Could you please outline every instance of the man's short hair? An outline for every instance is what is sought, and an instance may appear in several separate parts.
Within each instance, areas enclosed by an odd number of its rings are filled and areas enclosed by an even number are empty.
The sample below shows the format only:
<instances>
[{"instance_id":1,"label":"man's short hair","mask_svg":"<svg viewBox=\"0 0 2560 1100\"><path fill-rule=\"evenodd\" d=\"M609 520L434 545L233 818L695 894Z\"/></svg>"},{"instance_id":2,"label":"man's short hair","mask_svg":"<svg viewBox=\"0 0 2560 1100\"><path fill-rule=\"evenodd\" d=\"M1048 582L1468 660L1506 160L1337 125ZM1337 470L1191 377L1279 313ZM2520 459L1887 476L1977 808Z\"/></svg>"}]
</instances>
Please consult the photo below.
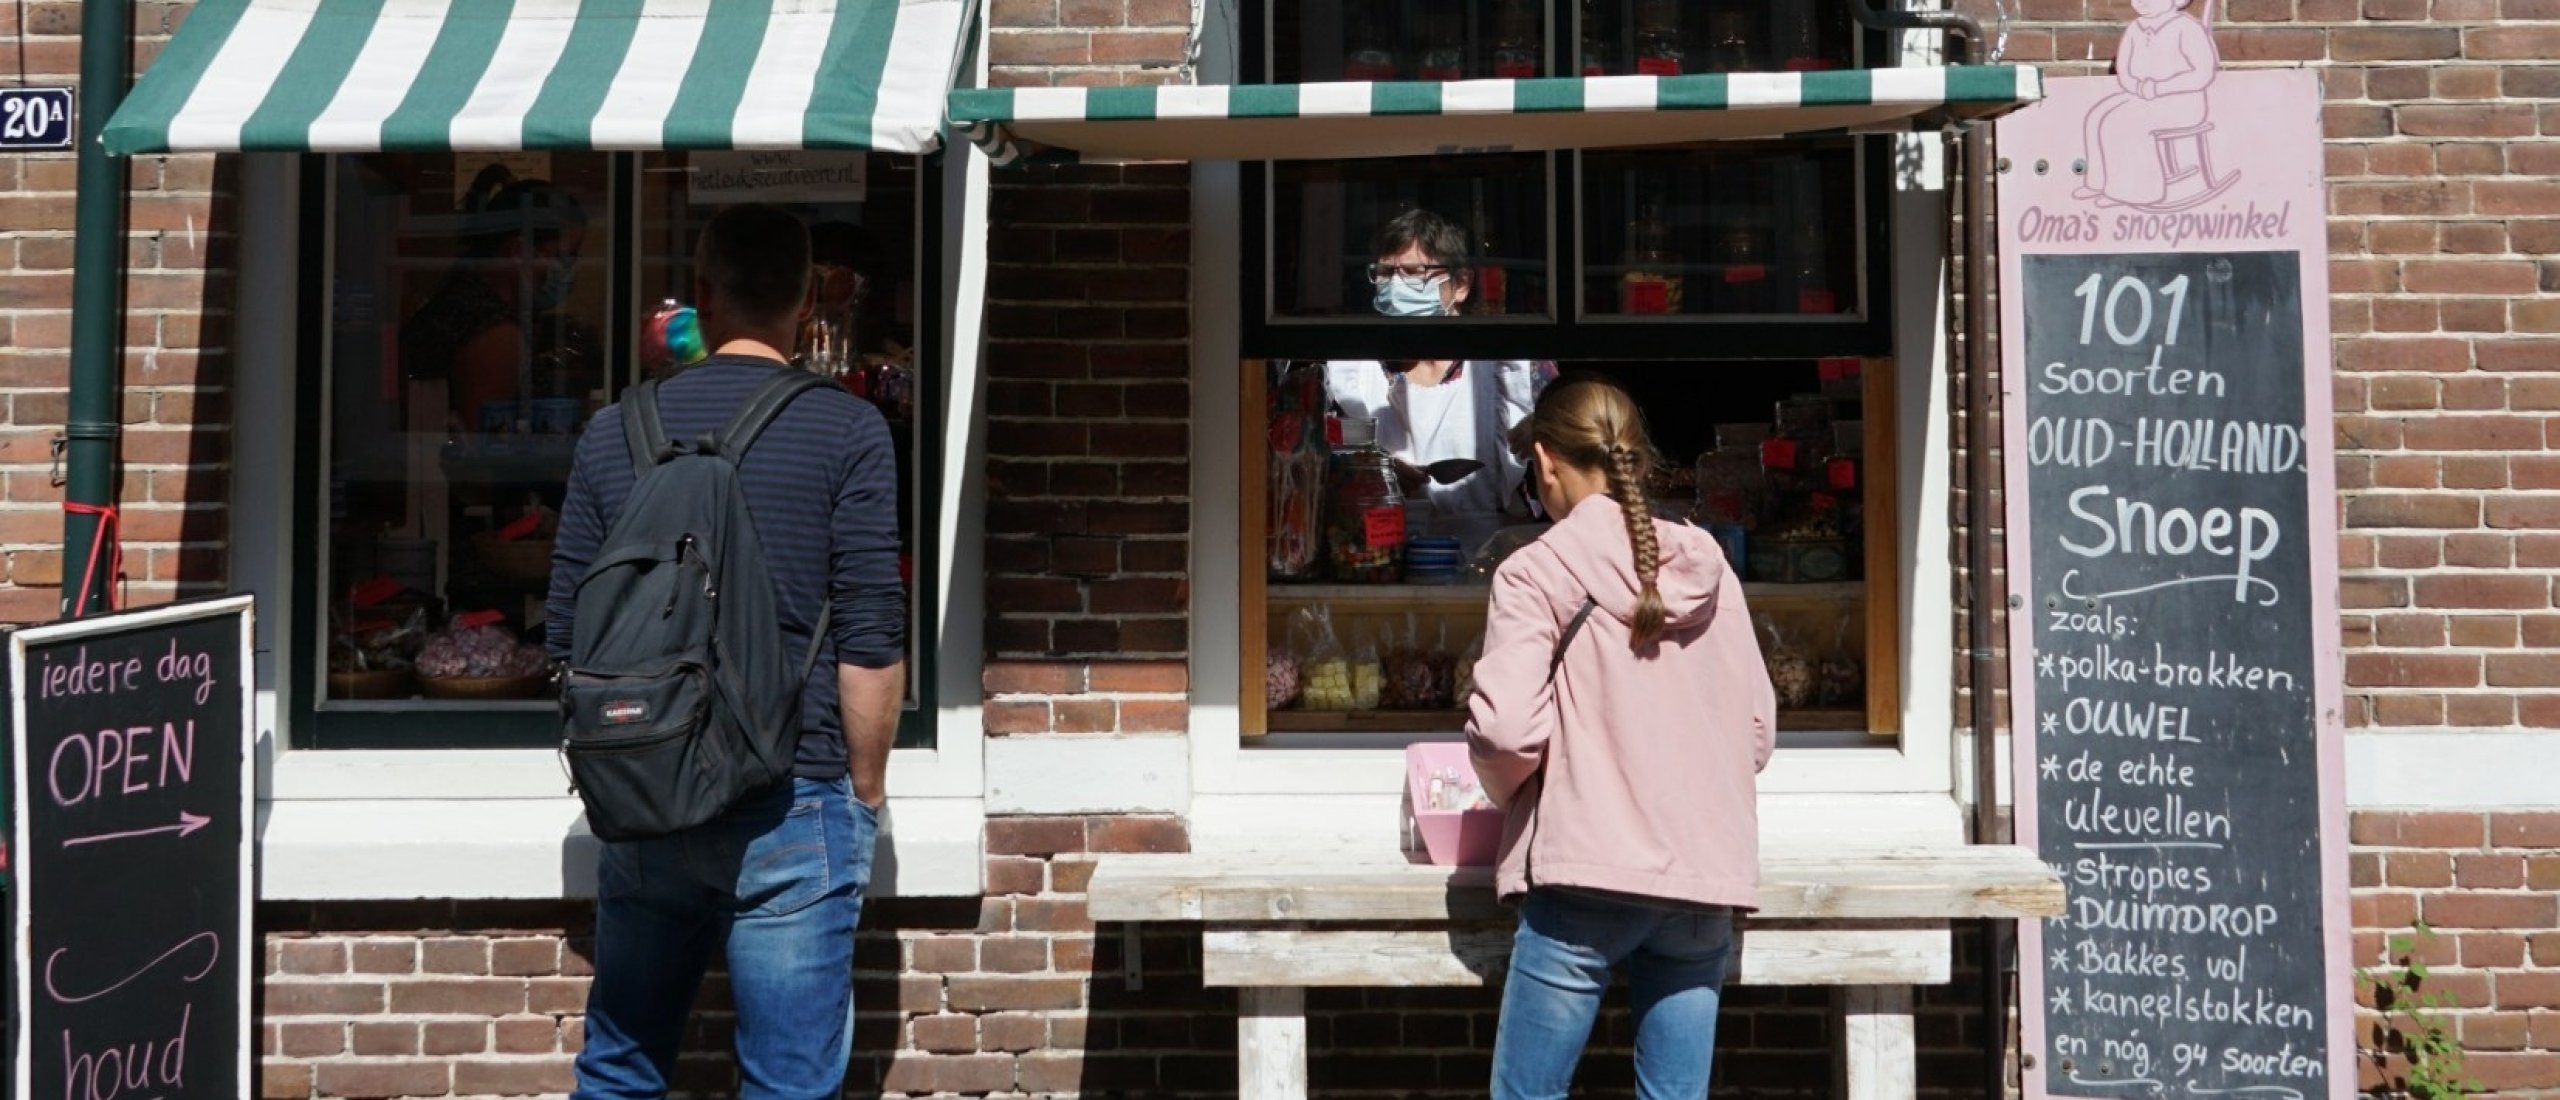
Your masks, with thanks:
<instances>
[{"instance_id":1,"label":"man's short hair","mask_svg":"<svg viewBox=\"0 0 2560 1100\"><path fill-rule=\"evenodd\" d=\"M1419 207L1403 211L1385 223L1377 232L1373 256L1384 257L1401 253L1409 246L1416 246L1435 262L1449 266L1457 278L1466 278L1472 265L1471 246L1466 232L1451 221Z\"/></svg>"},{"instance_id":2,"label":"man's short hair","mask_svg":"<svg viewBox=\"0 0 2560 1100\"><path fill-rule=\"evenodd\" d=\"M808 231L800 220L782 208L768 204L752 203L725 207L701 230L695 259L697 277L717 295L720 309L744 324L767 325L790 320L805 302L810 274L811 249Z\"/></svg>"}]
</instances>

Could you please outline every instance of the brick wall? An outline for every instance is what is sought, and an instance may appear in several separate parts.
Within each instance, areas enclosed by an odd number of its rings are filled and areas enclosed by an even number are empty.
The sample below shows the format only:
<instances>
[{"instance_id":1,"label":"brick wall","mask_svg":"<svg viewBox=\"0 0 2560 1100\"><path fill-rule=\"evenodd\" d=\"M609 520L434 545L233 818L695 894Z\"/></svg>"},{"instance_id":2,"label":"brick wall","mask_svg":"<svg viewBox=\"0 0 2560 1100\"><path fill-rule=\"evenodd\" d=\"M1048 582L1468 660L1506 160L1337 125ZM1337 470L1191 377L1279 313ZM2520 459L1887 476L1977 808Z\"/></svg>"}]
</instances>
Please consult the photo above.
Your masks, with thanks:
<instances>
[{"instance_id":1,"label":"brick wall","mask_svg":"<svg viewBox=\"0 0 2560 1100\"><path fill-rule=\"evenodd\" d=\"M1189 168L1180 166L1050 168L999 172L991 200L988 296L988 589L989 690L1014 699L1013 717L1029 719L1041 694L1082 697L1052 707L1051 723L1015 722L1001 732L1114 732L1110 687L1086 683L1078 666L1093 659L1178 658L1187 648L1189 521ZM991 11L991 81L1000 86L1157 84L1181 78L1190 17L1188 0L1000 0ZM1068 661L1016 673L1005 661ZM1158 717L1134 729L1180 729Z\"/></svg>"},{"instance_id":2,"label":"brick wall","mask_svg":"<svg viewBox=\"0 0 2560 1100\"><path fill-rule=\"evenodd\" d=\"M2226 0L2217 30L2227 65L2310 66L2325 82L2339 480L2345 529L2341 540L2349 721L2358 727L2560 728L2560 617L2553 587L2560 570L2560 35L2560 9L2540 0ZM2109 55L2129 3L2062 0L2027 5L2033 21L2011 38L2012 56L2031 63ZM2064 63L2054 74L2089 71Z\"/></svg>"},{"instance_id":3,"label":"brick wall","mask_svg":"<svg viewBox=\"0 0 2560 1100\"><path fill-rule=\"evenodd\" d=\"M2387 729L2560 727L2560 617L2552 602L2560 533L2560 261L2560 10L2548 0L2227 0L2221 37L2231 64L2311 64L2327 80L2350 703L2354 722ZM1183 168L1073 168L1001 173L994 193L989 311L988 720L995 736L1162 734L1186 728L1189 524L1189 193ZM1121 929L1093 927L1081 899L1096 853L1181 847L1178 821L1134 817L993 819L984 900L877 902L860 941L857 1094L1143 1096L1232 1093L1232 995L1200 988L1190 929L1148 929L1135 991L1126 987ZM582 1035L584 905L264 905L269 937L262 1093L272 1097L555 1093ZM224 160L135 160L126 378L128 563L137 599L221 584L230 412L225 402L231 218ZM2554 816L2365 812L2354 824L2359 962L2376 961L2386 933L2421 915L2445 931L2427 947L2481 1080L2507 1095L2560 1095L2560 880ZM0 556L0 622L52 617L61 516L44 451L64 415L72 180L69 157L0 159ZM1478 1094L1493 1021L1485 992L1371 992L1312 997L1315 1080L1325 1096ZM1126 84L1183 79L1187 0L994 0L992 57L997 84ZM1829 1034L1819 994L1736 991L1723 1031L1719 1094L1826 1096ZM1961 942L1957 984L1924 993L1922 1082L1936 1095L1971 1095L1976 1050L1992 1038L1970 1009L1972 946ZM2010 43L2015 60L2073 62L2111 49L2125 1L2037 0ZM76 4L0 5L0 30L22 83L69 82L76 65ZM690 1089L717 1094L731 1081L716 978L684 1072ZM1612 1013L1587 1071L1605 1086L1623 1084L1624 1018ZM143 3L135 20L147 58L185 6Z\"/></svg>"},{"instance_id":4,"label":"brick wall","mask_svg":"<svg viewBox=\"0 0 2560 1100\"><path fill-rule=\"evenodd\" d=\"M1171 818L1008 818L991 825L985 900L873 902L857 950L857 1060L850 1077L853 1095L1221 1096L1233 1093L1233 994L1199 986L1196 931L1172 925L1145 928L1136 989L1127 988L1123 928L1092 924L1081 897L1098 854L1180 848L1183 832ZM580 903L269 904L258 915L267 932L261 1094L267 1098L560 1094L581 1041L590 914ZM2365 965L2381 958L2385 934L2423 918L2439 931L2417 954L2435 969L2424 987L2456 999L2445 1015L2467 1049L2468 1069L2498 1096L2560 1095L2560 811L2529 813L2359 813L2353 821L2356 955ZM1488 991L1319 991L1310 997L1311 1074L1319 1097L1480 1095L1495 1022ZM1833 1032L1819 991L1733 990L1721 1029L1717 1096L1827 1097ZM1960 932L1955 983L1921 992L1921 1079L1926 1096L1973 1097L1983 1030L1970 1002L1976 945ZM712 976L680 1072L688 1094L720 1095L733 1086L724 985ZM1583 1078L1595 1096L1625 1095L1629 1033L1621 996L1598 1028ZM2367 1086L2401 1066L2375 1034L2369 993L2359 1029L2368 1039Z\"/></svg>"},{"instance_id":5,"label":"brick wall","mask_svg":"<svg viewBox=\"0 0 2560 1100\"><path fill-rule=\"evenodd\" d=\"M217 593L225 586L231 414L227 399L230 278L235 250L232 165L210 157L143 157L130 160L123 379L120 509L123 520L127 604ZM0 583L0 624L49 621L57 617L64 572L62 495L50 449L67 416L76 161L64 153L0 156L0 481L0 555L7 569ZM10 83L77 86L79 4L39 2L0 6L0 66ZM185 4L135 4L136 66L147 64L187 10Z\"/></svg>"},{"instance_id":6,"label":"brick wall","mask_svg":"<svg viewBox=\"0 0 2560 1100\"><path fill-rule=\"evenodd\" d=\"M2365 812L2354 815L2351 872L2358 966L2378 966L2390 940L2423 919L2434 933L2413 943L2415 958L2431 968L2419 990L2452 998L2442 1015L2463 1046L2467 1073L2497 1096L2560 1097L2560 811L2514 813ZM2375 1010L2375 996L2369 988L2360 994L2359 1034L2365 1045L2364 1084L2397 1079L2407 1065L2388 1023Z\"/></svg>"},{"instance_id":7,"label":"brick wall","mask_svg":"<svg viewBox=\"0 0 2560 1100\"><path fill-rule=\"evenodd\" d=\"M1181 848L1184 832L1170 817L1003 818L991 826L984 900L882 900L869 904L855 954L857 1019L850 1096L1081 1096L1091 1098L1223 1097L1235 1094L1235 995L1201 986L1196 927L1150 924L1132 961L1123 925L1094 925L1082 897L1098 854ZM263 1099L561 1095L571 1087L574 1056L581 1049L593 921L587 905L562 902L266 904L260 1090ZM1497 997L1489 990L1325 991L1309 996L1312 1092L1326 1099L1481 1097L1489 1069ZM1817 1100L1831 1095L1829 1002L1822 990L1734 990L1719 1031L1718 1096ZM1970 1002L1973 942L1960 935L1956 985L1922 991L1919 1039L1924 1096L1974 1097L1983 1035ZM727 1054L733 1023L723 975L714 970L702 992L675 1081L684 1096L734 1096L736 1072ZM1582 1078L1589 1096L1615 1099L1631 1095L1631 1025L1621 987L1602 1016Z\"/></svg>"}]
</instances>

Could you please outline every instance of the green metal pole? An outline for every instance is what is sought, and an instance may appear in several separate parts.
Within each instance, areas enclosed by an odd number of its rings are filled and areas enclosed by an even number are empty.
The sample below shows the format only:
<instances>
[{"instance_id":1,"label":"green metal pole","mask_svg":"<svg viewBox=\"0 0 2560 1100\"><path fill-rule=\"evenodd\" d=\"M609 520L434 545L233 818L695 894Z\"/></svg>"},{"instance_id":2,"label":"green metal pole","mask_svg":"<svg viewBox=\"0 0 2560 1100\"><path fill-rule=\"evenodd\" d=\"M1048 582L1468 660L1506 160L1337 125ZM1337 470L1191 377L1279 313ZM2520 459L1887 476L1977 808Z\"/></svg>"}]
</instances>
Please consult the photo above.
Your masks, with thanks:
<instances>
[{"instance_id":1,"label":"green metal pole","mask_svg":"<svg viewBox=\"0 0 2560 1100\"><path fill-rule=\"evenodd\" d=\"M67 426L64 618L76 618L105 608L115 580L113 542L121 533L110 529L105 543L98 539L103 516L81 510L115 505L120 432L127 160L106 154L100 135L127 91L130 50L130 5L122 0L90 0L82 5L73 304Z\"/></svg>"}]
</instances>

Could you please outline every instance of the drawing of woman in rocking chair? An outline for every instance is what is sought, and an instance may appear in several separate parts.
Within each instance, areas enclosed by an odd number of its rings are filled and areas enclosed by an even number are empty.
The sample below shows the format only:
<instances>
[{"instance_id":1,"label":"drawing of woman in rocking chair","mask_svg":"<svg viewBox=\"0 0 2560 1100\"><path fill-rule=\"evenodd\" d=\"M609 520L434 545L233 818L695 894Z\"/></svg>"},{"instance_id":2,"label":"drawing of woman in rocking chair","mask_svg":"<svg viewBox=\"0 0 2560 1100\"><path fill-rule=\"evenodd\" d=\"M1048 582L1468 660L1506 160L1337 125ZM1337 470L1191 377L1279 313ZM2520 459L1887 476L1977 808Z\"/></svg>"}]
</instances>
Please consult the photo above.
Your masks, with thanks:
<instances>
[{"instance_id":1,"label":"drawing of woman in rocking chair","mask_svg":"<svg viewBox=\"0 0 2560 1100\"><path fill-rule=\"evenodd\" d=\"M2101 100L2084 120L2086 175L2073 197L2107 206L2174 209L2192 205L2220 191L2233 177L2213 178L2204 146L2209 110L2205 92L2217 75L2220 57L2209 28L2185 10L2194 0L2133 0L2137 15L2124 32L2115 56L2114 75L2120 91ZM2173 145L2182 139L2195 142L2190 161L2182 165ZM2199 194L2172 194L2177 185L2200 176Z\"/></svg>"}]
</instances>

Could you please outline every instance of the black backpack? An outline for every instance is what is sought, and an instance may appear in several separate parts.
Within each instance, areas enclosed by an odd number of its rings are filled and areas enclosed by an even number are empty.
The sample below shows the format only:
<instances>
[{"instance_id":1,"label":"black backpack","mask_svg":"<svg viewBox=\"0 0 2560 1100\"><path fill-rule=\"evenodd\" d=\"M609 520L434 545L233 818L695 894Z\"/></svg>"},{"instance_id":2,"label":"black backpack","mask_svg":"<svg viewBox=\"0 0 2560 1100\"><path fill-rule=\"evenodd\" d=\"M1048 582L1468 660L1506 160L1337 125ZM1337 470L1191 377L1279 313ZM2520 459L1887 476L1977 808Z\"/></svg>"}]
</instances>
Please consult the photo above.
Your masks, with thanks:
<instances>
[{"instance_id":1,"label":"black backpack","mask_svg":"<svg viewBox=\"0 0 2560 1100\"><path fill-rule=\"evenodd\" d=\"M796 662L785 659L773 584L748 512L737 463L748 447L794 398L827 382L807 372L779 369L720 432L682 443L666 439L654 381L641 383L620 408L637 481L576 591L570 661L561 699L564 756L593 834L606 841L641 840L701 824L790 775L801 730L801 693L827 633L828 611L823 601L808 653Z\"/></svg>"}]
</instances>

